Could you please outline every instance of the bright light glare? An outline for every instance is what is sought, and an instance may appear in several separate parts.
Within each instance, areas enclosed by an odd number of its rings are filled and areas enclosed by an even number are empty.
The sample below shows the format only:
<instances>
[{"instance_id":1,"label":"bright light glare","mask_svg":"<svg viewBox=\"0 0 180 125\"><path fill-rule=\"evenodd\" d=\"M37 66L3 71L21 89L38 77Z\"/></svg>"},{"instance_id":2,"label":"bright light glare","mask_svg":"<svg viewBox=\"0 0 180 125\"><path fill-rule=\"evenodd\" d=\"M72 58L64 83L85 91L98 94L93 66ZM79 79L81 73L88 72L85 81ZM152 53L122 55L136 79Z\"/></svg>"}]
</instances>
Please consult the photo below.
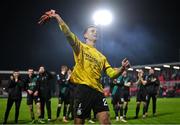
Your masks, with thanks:
<instances>
[{"instance_id":1,"label":"bright light glare","mask_svg":"<svg viewBox=\"0 0 180 125\"><path fill-rule=\"evenodd\" d=\"M180 69L180 67L178 66L173 66L174 69Z\"/></svg>"},{"instance_id":2,"label":"bright light glare","mask_svg":"<svg viewBox=\"0 0 180 125\"><path fill-rule=\"evenodd\" d=\"M139 70L141 69L136 69L137 72L141 71Z\"/></svg>"},{"instance_id":3,"label":"bright light glare","mask_svg":"<svg viewBox=\"0 0 180 125\"><path fill-rule=\"evenodd\" d=\"M112 21L112 15L110 11L106 10L99 10L94 13L93 18L95 25L107 25L111 23Z\"/></svg>"},{"instance_id":4,"label":"bright light glare","mask_svg":"<svg viewBox=\"0 0 180 125\"><path fill-rule=\"evenodd\" d=\"M170 68L170 65L163 65L163 67L168 68Z\"/></svg>"},{"instance_id":5,"label":"bright light glare","mask_svg":"<svg viewBox=\"0 0 180 125\"><path fill-rule=\"evenodd\" d=\"M160 71L162 69L158 68L154 68L154 70Z\"/></svg>"},{"instance_id":6,"label":"bright light glare","mask_svg":"<svg viewBox=\"0 0 180 125\"><path fill-rule=\"evenodd\" d=\"M133 71L133 68L128 68L128 71Z\"/></svg>"},{"instance_id":7,"label":"bright light glare","mask_svg":"<svg viewBox=\"0 0 180 125\"><path fill-rule=\"evenodd\" d=\"M145 66L145 69L151 69L151 67L147 66Z\"/></svg>"}]
</instances>

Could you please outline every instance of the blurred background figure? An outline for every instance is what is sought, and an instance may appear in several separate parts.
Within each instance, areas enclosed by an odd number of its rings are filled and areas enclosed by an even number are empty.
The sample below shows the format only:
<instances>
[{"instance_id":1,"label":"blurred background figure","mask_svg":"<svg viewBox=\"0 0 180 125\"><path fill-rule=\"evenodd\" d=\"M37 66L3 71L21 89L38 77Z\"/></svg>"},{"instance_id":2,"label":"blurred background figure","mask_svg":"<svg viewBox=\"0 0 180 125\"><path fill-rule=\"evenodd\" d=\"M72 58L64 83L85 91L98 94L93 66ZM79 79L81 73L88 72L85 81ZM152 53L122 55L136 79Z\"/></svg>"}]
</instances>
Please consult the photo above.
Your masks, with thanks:
<instances>
[{"instance_id":1,"label":"blurred background figure","mask_svg":"<svg viewBox=\"0 0 180 125\"><path fill-rule=\"evenodd\" d=\"M22 90L24 86L24 85L21 79L20 80L19 71L17 70L15 71L14 71L12 76L10 76L9 84L7 88L8 92L8 97L6 110L4 118L4 120L3 124L6 124L7 122L7 118L8 120L9 113L13 105L14 102L15 104L15 121L16 125L18 122L19 112L22 96Z\"/></svg>"}]
</instances>

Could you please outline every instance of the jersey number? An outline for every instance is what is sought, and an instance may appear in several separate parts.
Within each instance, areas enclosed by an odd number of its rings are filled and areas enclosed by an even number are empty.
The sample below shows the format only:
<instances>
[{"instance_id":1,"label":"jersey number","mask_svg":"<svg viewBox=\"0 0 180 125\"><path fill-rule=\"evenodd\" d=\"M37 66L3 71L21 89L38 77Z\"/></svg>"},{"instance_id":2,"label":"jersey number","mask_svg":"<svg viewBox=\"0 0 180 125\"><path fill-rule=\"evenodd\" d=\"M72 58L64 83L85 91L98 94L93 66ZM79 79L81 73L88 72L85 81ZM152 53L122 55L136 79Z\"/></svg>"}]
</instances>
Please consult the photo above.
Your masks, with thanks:
<instances>
[{"instance_id":1,"label":"jersey number","mask_svg":"<svg viewBox=\"0 0 180 125\"><path fill-rule=\"evenodd\" d=\"M103 100L104 106L108 106L106 99L107 98L103 98Z\"/></svg>"}]
</instances>

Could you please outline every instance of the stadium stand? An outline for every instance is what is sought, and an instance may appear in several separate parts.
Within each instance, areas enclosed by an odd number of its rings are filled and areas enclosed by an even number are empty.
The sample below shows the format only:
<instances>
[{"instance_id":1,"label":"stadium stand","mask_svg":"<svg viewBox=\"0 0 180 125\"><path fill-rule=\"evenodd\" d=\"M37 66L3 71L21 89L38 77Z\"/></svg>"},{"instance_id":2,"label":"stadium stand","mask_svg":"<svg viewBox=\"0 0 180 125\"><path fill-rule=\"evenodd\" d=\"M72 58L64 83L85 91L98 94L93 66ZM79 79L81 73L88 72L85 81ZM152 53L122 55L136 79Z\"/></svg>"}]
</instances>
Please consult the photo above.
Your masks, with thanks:
<instances>
[{"instance_id":1,"label":"stadium stand","mask_svg":"<svg viewBox=\"0 0 180 125\"><path fill-rule=\"evenodd\" d=\"M128 70L128 75L131 77L132 81L132 85L130 89L131 95L131 96L135 96L137 91L137 88L135 83L137 80L137 72L139 69L143 69L145 73L146 76L148 73L149 68L153 68L155 70L155 74L158 76L160 83L159 97L180 97L180 62L176 62L174 63L159 64L147 65L143 65L133 66L129 69ZM6 88L8 84L8 80L13 71L0 71L0 97L7 97L7 93L5 88ZM104 90L106 96L109 96L111 91L111 89L113 86L113 80L112 80L108 77L105 75L103 75L103 76L101 79L105 89ZM59 90L56 90L57 86L56 81L57 83L56 77L54 77L54 79L52 81L52 87L53 91L52 95L56 96L58 92L57 91ZM20 71L21 77L24 78L24 76L28 73L25 71ZM55 75L53 76L56 76L56 73L55 72L51 72ZM26 96L26 92L25 93L24 91L23 96Z\"/></svg>"}]
</instances>

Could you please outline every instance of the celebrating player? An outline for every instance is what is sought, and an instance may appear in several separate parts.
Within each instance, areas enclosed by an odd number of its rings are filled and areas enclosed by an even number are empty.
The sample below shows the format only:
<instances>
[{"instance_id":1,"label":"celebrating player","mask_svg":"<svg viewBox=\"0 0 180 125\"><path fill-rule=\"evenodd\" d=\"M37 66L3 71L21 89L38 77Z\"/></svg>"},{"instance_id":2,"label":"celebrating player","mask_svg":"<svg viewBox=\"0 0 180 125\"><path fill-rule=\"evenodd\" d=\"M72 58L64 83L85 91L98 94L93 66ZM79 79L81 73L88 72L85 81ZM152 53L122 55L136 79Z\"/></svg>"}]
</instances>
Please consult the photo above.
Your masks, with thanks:
<instances>
[{"instance_id":1,"label":"celebrating player","mask_svg":"<svg viewBox=\"0 0 180 125\"><path fill-rule=\"evenodd\" d=\"M100 124L110 124L109 113L108 105L107 104L106 99L103 94L103 88L101 82L100 84L101 72L104 71L109 77L113 78L117 77L125 70L126 70L129 65L129 61L125 58L122 62L122 66L118 68L114 69L111 67L106 58L106 57L95 48L95 44L97 39L97 29L95 26L91 26L86 29L84 33L85 43L81 42L75 34L71 32L69 28L60 16L60 15L55 12L55 10L51 10L47 12L40 18L39 24L43 23L47 20L51 18L55 18L56 19L58 23L60 28L67 38L67 39L73 50L75 60L75 64L70 80L72 83L77 84L77 85L75 89L76 95L75 93L74 116L75 117L74 122L76 124L84 124L85 120L89 115L92 108L94 110L96 115L100 122Z\"/></svg>"},{"instance_id":2,"label":"celebrating player","mask_svg":"<svg viewBox=\"0 0 180 125\"><path fill-rule=\"evenodd\" d=\"M138 89L137 96L137 101L136 99L137 103L136 110L136 114L135 119L139 118L138 117L139 112L140 108L141 101L143 104L143 118L145 118L146 106L146 99L147 93L146 86L147 80L146 82L143 70L139 70L138 73L138 81L136 82L137 84Z\"/></svg>"}]
</instances>

